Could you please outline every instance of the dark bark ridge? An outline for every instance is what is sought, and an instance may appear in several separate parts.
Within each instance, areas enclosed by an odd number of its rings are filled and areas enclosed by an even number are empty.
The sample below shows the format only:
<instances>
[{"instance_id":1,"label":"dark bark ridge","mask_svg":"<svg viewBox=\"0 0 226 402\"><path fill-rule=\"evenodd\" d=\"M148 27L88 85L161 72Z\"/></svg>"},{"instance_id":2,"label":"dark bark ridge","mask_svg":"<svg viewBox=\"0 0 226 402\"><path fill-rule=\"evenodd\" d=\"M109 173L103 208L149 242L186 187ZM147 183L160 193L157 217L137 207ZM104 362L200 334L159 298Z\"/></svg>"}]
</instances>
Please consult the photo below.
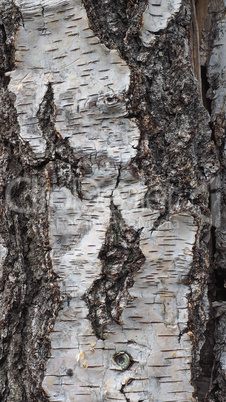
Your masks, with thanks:
<instances>
[{"instance_id":1,"label":"dark bark ridge","mask_svg":"<svg viewBox=\"0 0 226 402\"><path fill-rule=\"evenodd\" d=\"M22 145L19 139L19 126L17 120L17 113L14 107L14 99L7 89L9 78L4 74L13 69L15 52L14 43L14 37L20 21L20 12L12 1L3 2L0 12L1 19L0 34L1 67L0 74L1 86L0 90L1 158L1 235L9 251L6 257L0 285L1 333L0 358L0 401L44 401L48 400L41 387L44 374L45 364L50 355L50 344L47 336L52 329L59 309L59 292L49 253L50 249L48 238L48 220L46 190L46 178L44 166L38 166L27 145Z\"/></svg>"},{"instance_id":2,"label":"dark bark ridge","mask_svg":"<svg viewBox=\"0 0 226 402\"><path fill-rule=\"evenodd\" d=\"M220 169L217 176L210 186L210 206L212 213L212 224L210 250L210 271L208 283L208 293L210 304L209 320L207 324L205 335L205 342L201 350L200 357L200 361L201 371L198 380L198 396L200 400L211 401L225 401L226 388L225 373L222 366L222 357L225 350L226 341L225 334L225 322L226 318L225 311L226 290L225 285L226 276L225 265L225 155L224 151L226 130L225 104L219 113L216 113L215 93L220 89L225 92L225 82L222 82L223 77L219 74L212 75L210 65L211 54L215 46L214 42L222 35L219 22L224 21L225 9L223 3L219 2L211 1L209 5L208 12L200 41L201 57L201 67L203 74L204 103L208 110L211 116L212 137L215 144L220 164Z\"/></svg>"},{"instance_id":3,"label":"dark bark ridge","mask_svg":"<svg viewBox=\"0 0 226 402\"><path fill-rule=\"evenodd\" d=\"M122 217L120 212L116 206L111 201L111 213L110 224L106 234L105 243L99 253L99 257L102 262L102 268L101 277L95 280L91 288L87 290L84 298L89 309L89 313L88 317L92 324L92 326L97 338L104 339L104 332L108 322L114 321L119 324L121 315L123 308L121 304L127 305L130 300L128 289L133 286L135 273L140 269L144 261L144 257L139 247L139 232L127 226Z\"/></svg>"}]
</instances>

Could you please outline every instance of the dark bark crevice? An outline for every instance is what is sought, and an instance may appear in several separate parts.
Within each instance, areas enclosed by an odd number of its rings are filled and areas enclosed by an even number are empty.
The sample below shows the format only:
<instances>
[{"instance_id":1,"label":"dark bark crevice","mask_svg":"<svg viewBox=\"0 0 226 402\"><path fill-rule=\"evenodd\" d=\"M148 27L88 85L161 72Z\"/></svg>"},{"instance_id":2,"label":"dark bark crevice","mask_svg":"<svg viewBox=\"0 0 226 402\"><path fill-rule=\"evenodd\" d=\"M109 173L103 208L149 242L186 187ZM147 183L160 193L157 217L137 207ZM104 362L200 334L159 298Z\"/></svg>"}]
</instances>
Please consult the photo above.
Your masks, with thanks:
<instances>
[{"instance_id":1,"label":"dark bark crevice","mask_svg":"<svg viewBox=\"0 0 226 402\"><path fill-rule=\"evenodd\" d=\"M112 322L120 323L120 319L123 309L121 304L130 302L129 288L133 286L135 273L139 271L143 264L145 259L139 247L139 242L140 232L128 227L122 217L120 212L116 206L111 201L111 215L109 227L106 233L105 243L99 253L99 258L102 263L102 270L100 278L96 279L84 295L84 299L88 307L89 311L88 317L91 322L95 335L100 339L104 339L107 323Z\"/></svg>"},{"instance_id":2,"label":"dark bark crevice","mask_svg":"<svg viewBox=\"0 0 226 402\"><path fill-rule=\"evenodd\" d=\"M212 225L210 229L210 247L209 251L210 257L210 269L208 281L207 285L208 287L208 296L209 304L208 319L206 324L206 328L204 334L204 342L202 347L200 351L200 357L199 361L200 371L197 377L196 381L197 393L197 397L198 401L209 401L208 397L209 391L212 386L212 379L215 362L214 349L215 344L215 340L214 333L215 335L216 322L213 304L212 304L216 297L216 279L214 269L214 257L216 250L216 234L215 236L216 227ZM210 186L209 207L212 215L218 211L214 211L214 206L212 194L214 190Z\"/></svg>"},{"instance_id":3,"label":"dark bark crevice","mask_svg":"<svg viewBox=\"0 0 226 402\"><path fill-rule=\"evenodd\" d=\"M82 199L81 185L80 180L85 163L82 158L76 158L74 151L70 145L68 139L63 139L57 131L55 127L56 113L56 109L54 101L54 92L51 83L49 83L44 97L38 111L37 116L39 120L39 124L44 137L46 141L46 153L44 162L39 163L38 167L42 167L43 165L50 164L48 169L50 182L61 186L65 185L73 194L74 188L74 181L76 178L76 183L77 193L80 199Z\"/></svg>"},{"instance_id":4,"label":"dark bark crevice","mask_svg":"<svg viewBox=\"0 0 226 402\"><path fill-rule=\"evenodd\" d=\"M212 240L212 252L211 273L209 286L210 302L211 307L210 314L210 318L214 324L211 333L209 333L206 339L206 344L212 340L213 344L213 359L212 370L209 389L205 401L216 402L214 401L225 402L226 382L224 371L222 365L222 355L225 351L226 347L226 340L225 336L226 332L226 278L225 260L226 258L225 235L225 169L222 167L221 171L219 172L217 184L214 189L216 194L215 203L211 208L214 219L213 233ZM221 155L221 151L219 148L219 155Z\"/></svg>"},{"instance_id":5,"label":"dark bark crevice","mask_svg":"<svg viewBox=\"0 0 226 402\"><path fill-rule=\"evenodd\" d=\"M212 402L225 402L226 384L225 373L222 366L223 363L222 356L226 349L225 325L226 319L226 309L225 305L226 295L226 285L225 254L226 250L225 245L225 170L225 119L223 112L216 115L214 107L213 94L219 86L219 76L211 77L210 72L209 61L214 45L214 41L220 33L218 31L219 27L218 22L223 14L222 4L213 1L207 2L209 6L206 25L203 23L202 27L205 27L202 33L201 47L205 64L202 68L203 98L203 103L209 112L211 117L210 125L212 132L212 138L215 144L220 164L220 169L218 174L210 186L210 208L212 216L211 242L210 245L210 260L211 258L208 286L209 302L210 304L209 317L205 334L205 342L202 349L200 359L201 372L197 382L198 384L198 400ZM202 380L207 382L205 387Z\"/></svg>"},{"instance_id":6,"label":"dark bark crevice","mask_svg":"<svg viewBox=\"0 0 226 402\"><path fill-rule=\"evenodd\" d=\"M126 385L124 383L121 388L120 393L124 395L125 399L125 401L129 402L132 401L128 398L126 396L125 390L124 390Z\"/></svg>"},{"instance_id":7,"label":"dark bark crevice","mask_svg":"<svg viewBox=\"0 0 226 402\"><path fill-rule=\"evenodd\" d=\"M206 66L201 66L201 70L202 88L202 96L203 104L211 116L211 100L207 97L207 93L210 87L209 82L208 84L207 70Z\"/></svg>"}]
</instances>

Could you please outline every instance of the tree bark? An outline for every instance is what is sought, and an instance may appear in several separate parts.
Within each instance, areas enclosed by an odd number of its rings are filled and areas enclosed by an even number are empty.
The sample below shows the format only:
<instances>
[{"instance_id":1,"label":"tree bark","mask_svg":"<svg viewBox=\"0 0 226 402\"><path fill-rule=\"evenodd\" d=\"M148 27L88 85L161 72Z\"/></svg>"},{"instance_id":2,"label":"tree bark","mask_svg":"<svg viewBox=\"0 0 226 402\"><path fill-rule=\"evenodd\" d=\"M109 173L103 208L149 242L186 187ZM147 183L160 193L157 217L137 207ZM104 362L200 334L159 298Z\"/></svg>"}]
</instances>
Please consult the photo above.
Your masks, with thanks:
<instances>
[{"instance_id":1,"label":"tree bark","mask_svg":"<svg viewBox=\"0 0 226 402\"><path fill-rule=\"evenodd\" d=\"M123 400L134 402L226 401L226 290L225 139L225 1L207 0L114 0L0 0L0 80L1 158L0 287L1 307L0 401L44 401L81 402Z\"/></svg>"}]
</instances>

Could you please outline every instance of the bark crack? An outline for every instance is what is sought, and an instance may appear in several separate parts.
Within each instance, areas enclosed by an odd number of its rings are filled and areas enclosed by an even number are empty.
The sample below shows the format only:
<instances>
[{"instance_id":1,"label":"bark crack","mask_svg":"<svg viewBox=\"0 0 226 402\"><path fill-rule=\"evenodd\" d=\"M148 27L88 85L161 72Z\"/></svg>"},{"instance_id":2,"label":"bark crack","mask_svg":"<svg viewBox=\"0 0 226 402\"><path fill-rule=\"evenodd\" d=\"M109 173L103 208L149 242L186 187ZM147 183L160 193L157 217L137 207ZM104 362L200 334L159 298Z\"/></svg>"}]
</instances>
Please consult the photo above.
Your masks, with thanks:
<instances>
[{"instance_id":1,"label":"bark crack","mask_svg":"<svg viewBox=\"0 0 226 402\"><path fill-rule=\"evenodd\" d=\"M127 226L121 215L117 207L111 201L111 215L109 228L106 233L105 243L99 253L99 258L102 262L102 268L101 277L95 280L93 284L84 295L84 299L88 307L89 311L88 317L91 322L94 332L97 338L104 339L104 335L107 324L113 321L120 325L120 318L124 307L130 301L129 289L133 286L135 274L141 267L145 259L139 247L139 243L140 231L136 231L132 228Z\"/></svg>"},{"instance_id":2,"label":"bark crack","mask_svg":"<svg viewBox=\"0 0 226 402\"><path fill-rule=\"evenodd\" d=\"M50 162L54 162L54 169L57 174L57 181L58 185L64 185L70 189L73 193L74 186L73 185L74 178L76 178L76 187L77 193L80 199L83 199L81 187L81 179L83 175L82 172L85 168L82 158L76 158L74 151L70 145L68 139L63 139L61 135L57 131L55 127L56 109L54 102L54 94L52 84L49 83L44 97L37 114L39 121L40 128L47 143L45 160L37 165L40 167L46 166ZM68 165L70 166L71 174L63 176L60 172L68 169Z\"/></svg>"},{"instance_id":3,"label":"bark crack","mask_svg":"<svg viewBox=\"0 0 226 402\"><path fill-rule=\"evenodd\" d=\"M210 125L212 133L212 140L214 141L220 162L220 169L214 181L210 184L209 191L209 206L212 217L212 226L210 232L210 271L208 281L208 290L209 306L208 319L204 336L204 343L200 353L200 363L201 371L197 381L197 394L198 400L212 401L224 401L225 397L226 383L225 375L223 372L223 355L226 349L225 327L226 317L226 311L225 307L226 293L225 280L226 282L225 259L225 217L224 213L225 203L225 174L224 149L224 137L225 123L222 124L222 117L221 112L216 118L215 113L216 103L212 95L218 85L216 77L211 79L210 57L214 47L213 44L216 37L216 32L214 34L219 16L222 11L221 6L215 6L214 2L205 1L198 1L196 7L200 22L199 27L200 45L202 52L202 63L201 67L203 103L211 117ZM212 40L209 34L212 29ZM225 87L221 89L225 91Z\"/></svg>"},{"instance_id":4,"label":"bark crack","mask_svg":"<svg viewBox=\"0 0 226 402\"><path fill-rule=\"evenodd\" d=\"M124 398L125 396L125 401L130 402L131 401L128 397L127 399L126 393L124 389L125 388L127 384L123 384L120 390L120 393L123 394ZM132 380L131 381L132 383Z\"/></svg>"}]
</instances>

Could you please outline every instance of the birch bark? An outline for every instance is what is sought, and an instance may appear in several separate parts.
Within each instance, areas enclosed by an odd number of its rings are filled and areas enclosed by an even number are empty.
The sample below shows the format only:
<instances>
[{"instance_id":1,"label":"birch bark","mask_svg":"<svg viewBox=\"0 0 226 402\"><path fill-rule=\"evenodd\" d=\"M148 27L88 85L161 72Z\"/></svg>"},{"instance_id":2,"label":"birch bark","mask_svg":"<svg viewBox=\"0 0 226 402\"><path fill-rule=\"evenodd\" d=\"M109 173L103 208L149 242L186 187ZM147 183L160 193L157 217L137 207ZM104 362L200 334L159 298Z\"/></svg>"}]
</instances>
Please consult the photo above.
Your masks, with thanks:
<instances>
[{"instance_id":1,"label":"birch bark","mask_svg":"<svg viewBox=\"0 0 226 402\"><path fill-rule=\"evenodd\" d=\"M1 0L1 9L1 140L2 144L1 191L2 212L0 253L1 271L1 400L6 401L143 401L164 402L225 400L225 281L224 156L225 102L225 29L224 6L213 1L188 2L181 0L118 1L66 0ZM217 182L223 186L220 194Z\"/></svg>"}]
</instances>

